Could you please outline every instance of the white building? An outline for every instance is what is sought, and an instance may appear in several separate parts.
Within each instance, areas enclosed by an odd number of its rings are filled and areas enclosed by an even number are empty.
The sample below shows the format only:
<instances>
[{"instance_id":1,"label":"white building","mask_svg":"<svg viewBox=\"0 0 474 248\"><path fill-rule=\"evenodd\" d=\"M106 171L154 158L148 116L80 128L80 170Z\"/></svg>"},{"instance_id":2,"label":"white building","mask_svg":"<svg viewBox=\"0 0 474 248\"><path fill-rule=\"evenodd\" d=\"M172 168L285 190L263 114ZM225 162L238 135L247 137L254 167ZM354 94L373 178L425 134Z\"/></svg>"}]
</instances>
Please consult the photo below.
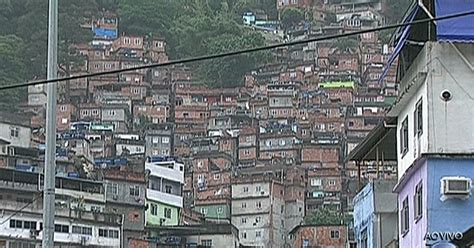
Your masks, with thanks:
<instances>
[{"instance_id":1,"label":"white building","mask_svg":"<svg viewBox=\"0 0 474 248\"><path fill-rule=\"evenodd\" d=\"M10 146L15 146L19 147L28 148L30 147L31 133L31 128L27 126L19 124L6 120L1 120L0 123L0 139L2 139L6 141L8 141Z\"/></svg>"},{"instance_id":2,"label":"white building","mask_svg":"<svg viewBox=\"0 0 474 248\"><path fill-rule=\"evenodd\" d=\"M179 221L179 214L183 206L182 190L184 183L184 164L174 161L152 161L145 163L145 169L148 173L148 184L146 192L146 201L148 206L145 222L148 225L178 225Z\"/></svg>"},{"instance_id":3,"label":"white building","mask_svg":"<svg viewBox=\"0 0 474 248\"><path fill-rule=\"evenodd\" d=\"M100 206L104 204L104 193L101 188L94 192L89 191L96 187L100 187L101 184L75 180L83 190L74 190L72 184L59 180L58 183L64 186L56 188L55 230L54 243L76 247L92 246L97 247L120 247L122 233L121 229L122 215L104 213ZM40 247L43 233L43 206L41 190L42 186L39 180L40 175L36 173L22 172L9 169L0 169L0 213L0 247Z\"/></svg>"}]
</instances>

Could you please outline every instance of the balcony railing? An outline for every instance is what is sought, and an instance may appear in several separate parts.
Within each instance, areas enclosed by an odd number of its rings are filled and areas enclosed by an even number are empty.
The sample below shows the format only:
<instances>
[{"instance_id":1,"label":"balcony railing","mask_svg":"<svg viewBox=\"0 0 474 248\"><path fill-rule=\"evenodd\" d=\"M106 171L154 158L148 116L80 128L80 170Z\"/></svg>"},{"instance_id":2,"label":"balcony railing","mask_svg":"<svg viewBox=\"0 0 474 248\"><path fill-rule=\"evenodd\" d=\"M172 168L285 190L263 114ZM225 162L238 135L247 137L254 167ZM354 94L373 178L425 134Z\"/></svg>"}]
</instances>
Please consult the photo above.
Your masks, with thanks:
<instances>
[{"instance_id":1,"label":"balcony railing","mask_svg":"<svg viewBox=\"0 0 474 248\"><path fill-rule=\"evenodd\" d=\"M184 207L183 206L183 200L182 196L179 196L166 193L158 191L158 190L147 189L147 199L154 201L155 201L168 205L174 206L180 208Z\"/></svg>"}]
</instances>

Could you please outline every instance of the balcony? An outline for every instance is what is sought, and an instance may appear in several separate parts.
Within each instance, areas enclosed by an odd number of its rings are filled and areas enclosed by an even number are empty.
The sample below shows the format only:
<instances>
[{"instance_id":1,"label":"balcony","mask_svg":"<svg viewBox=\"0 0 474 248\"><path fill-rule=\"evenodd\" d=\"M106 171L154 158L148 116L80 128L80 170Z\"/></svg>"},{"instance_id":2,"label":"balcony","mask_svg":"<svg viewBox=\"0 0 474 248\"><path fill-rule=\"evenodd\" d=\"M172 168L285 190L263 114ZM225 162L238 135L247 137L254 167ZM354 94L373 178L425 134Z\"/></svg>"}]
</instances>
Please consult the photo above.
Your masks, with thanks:
<instances>
[{"instance_id":1,"label":"balcony","mask_svg":"<svg viewBox=\"0 0 474 248\"><path fill-rule=\"evenodd\" d=\"M180 196L169 194L155 190L147 189L147 199L155 201L172 206L180 208L184 207L183 206L183 200L182 196Z\"/></svg>"},{"instance_id":2,"label":"balcony","mask_svg":"<svg viewBox=\"0 0 474 248\"><path fill-rule=\"evenodd\" d=\"M86 211L76 211L69 208L63 208L56 206L55 211L55 216L58 218L73 218L78 220L91 221L98 222L111 225L121 225L121 215L108 213L101 213ZM43 214L42 203L41 199L25 207L25 203L22 203L5 200L0 201L1 209L7 211L18 211L18 209L22 208L22 213L38 214L40 216Z\"/></svg>"},{"instance_id":3,"label":"balcony","mask_svg":"<svg viewBox=\"0 0 474 248\"><path fill-rule=\"evenodd\" d=\"M104 202L105 204L105 198L104 194L96 193L92 193L74 190L67 189L61 188L56 188L55 190L55 194L64 195L72 197L78 199L82 198L87 201Z\"/></svg>"},{"instance_id":4,"label":"balcony","mask_svg":"<svg viewBox=\"0 0 474 248\"><path fill-rule=\"evenodd\" d=\"M147 168L145 169L150 171L150 176L154 176L166 179L171 181L178 182L182 184L184 184L184 166L182 165L177 164L173 162L168 162L170 166L178 167L181 166L183 167L183 170L178 169L180 168L173 169L166 167L165 168L166 164L150 163L146 163L145 167Z\"/></svg>"}]
</instances>

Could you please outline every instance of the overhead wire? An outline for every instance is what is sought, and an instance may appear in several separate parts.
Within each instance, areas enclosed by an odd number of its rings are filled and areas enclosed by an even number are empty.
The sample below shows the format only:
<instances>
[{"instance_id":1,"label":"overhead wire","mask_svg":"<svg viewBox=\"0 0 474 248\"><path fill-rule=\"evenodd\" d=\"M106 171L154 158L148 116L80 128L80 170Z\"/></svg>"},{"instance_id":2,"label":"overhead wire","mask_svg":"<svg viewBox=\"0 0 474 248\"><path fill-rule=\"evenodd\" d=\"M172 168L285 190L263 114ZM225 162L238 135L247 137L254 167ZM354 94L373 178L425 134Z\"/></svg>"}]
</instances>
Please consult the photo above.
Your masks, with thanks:
<instances>
[{"instance_id":1,"label":"overhead wire","mask_svg":"<svg viewBox=\"0 0 474 248\"><path fill-rule=\"evenodd\" d=\"M51 83L94 77L120 73L146 69L161 67L207 60L232 56L279 48L315 42L347 37L367 33L375 32L402 27L430 22L439 21L457 18L474 14L474 11L468 11L455 14L447 15L434 18L427 18L404 23L393 24L375 28L339 34L313 38L290 42L252 48L216 54L200 56L170 61L162 63L155 63L128 68L119 69L92 73L88 73L66 77L51 79L38 80L22 83L0 86L0 91L5 90Z\"/></svg>"},{"instance_id":2,"label":"overhead wire","mask_svg":"<svg viewBox=\"0 0 474 248\"><path fill-rule=\"evenodd\" d=\"M38 200L43 197L42 191L41 191L37 193L40 193L30 201L20 208L16 210L10 215L0 223L1 226L17 215L26 208L33 204L34 203Z\"/></svg>"}]
</instances>

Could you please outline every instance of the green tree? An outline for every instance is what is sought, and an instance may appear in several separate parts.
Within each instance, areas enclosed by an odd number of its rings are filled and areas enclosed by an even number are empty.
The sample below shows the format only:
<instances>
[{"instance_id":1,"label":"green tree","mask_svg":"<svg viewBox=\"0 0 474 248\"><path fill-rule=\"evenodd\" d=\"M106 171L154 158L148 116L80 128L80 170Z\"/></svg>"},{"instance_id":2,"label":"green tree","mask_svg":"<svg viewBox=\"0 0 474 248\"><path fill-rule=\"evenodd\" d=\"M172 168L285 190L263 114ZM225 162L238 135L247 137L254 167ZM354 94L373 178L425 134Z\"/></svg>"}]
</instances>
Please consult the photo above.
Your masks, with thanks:
<instances>
[{"instance_id":1,"label":"green tree","mask_svg":"<svg viewBox=\"0 0 474 248\"><path fill-rule=\"evenodd\" d=\"M25 48L23 40L17 36L11 35L4 36L0 36L0 85L4 86L18 83L25 80L25 75L26 67L22 56L19 56ZM25 95L25 89L15 89L0 91L0 106L9 106L4 109L13 111L15 107Z\"/></svg>"},{"instance_id":2,"label":"green tree","mask_svg":"<svg viewBox=\"0 0 474 248\"><path fill-rule=\"evenodd\" d=\"M344 218L341 213L327 209L328 208L321 208L312 214L305 217L305 222L306 224L319 225L339 225L344 223Z\"/></svg>"},{"instance_id":3,"label":"green tree","mask_svg":"<svg viewBox=\"0 0 474 248\"><path fill-rule=\"evenodd\" d=\"M304 12L301 10L297 8L290 7L284 9L281 14L281 23L283 27L287 29L293 27L299 23L304 20Z\"/></svg>"},{"instance_id":4,"label":"green tree","mask_svg":"<svg viewBox=\"0 0 474 248\"><path fill-rule=\"evenodd\" d=\"M216 87L234 87L242 85L245 73L246 73L260 64L267 62L270 58L269 54L261 52L239 55L227 58L217 59L211 60L204 63L199 68L199 74L203 80L207 80L208 85ZM210 40L206 44L207 48L206 50L211 54L215 54L260 46L264 45L264 37L249 32L245 32L242 36L222 35Z\"/></svg>"}]
</instances>

